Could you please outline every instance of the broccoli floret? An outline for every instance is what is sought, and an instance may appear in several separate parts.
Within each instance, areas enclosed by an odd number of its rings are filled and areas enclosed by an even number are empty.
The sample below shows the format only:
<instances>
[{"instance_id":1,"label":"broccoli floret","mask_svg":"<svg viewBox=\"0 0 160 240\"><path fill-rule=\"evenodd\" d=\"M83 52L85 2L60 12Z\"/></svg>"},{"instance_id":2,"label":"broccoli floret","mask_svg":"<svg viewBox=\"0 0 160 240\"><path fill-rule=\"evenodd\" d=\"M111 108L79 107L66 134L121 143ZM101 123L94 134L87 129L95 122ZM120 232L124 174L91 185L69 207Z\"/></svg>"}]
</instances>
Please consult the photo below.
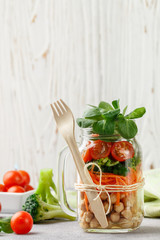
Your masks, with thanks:
<instances>
[{"instance_id":1,"label":"broccoli floret","mask_svg":"<svg viewBox=\"0 0 160 240\"><path fill-rule=\"evenodd\" d=\"M34 223L44 220L56 218L65 218L71 220L75 220L75 217L72 217L63 212L60 206L58 205L52 205L45 202L44 202L38 194L33 194L27 198L25 203L23 206L23 210L26 211L31 214L31 215L33 219Z\"/></svg>"},{"instance_id":2,"label":"broccoli floret","mask_svg":"<svg viewBox=\"0 0 160 240\"><path fill-rule=\"evenodd\" d=\"M53 176L52 169L42 169L40 173L40 175L38 187L35 193L27 198L25 203L23 206L23 210L29 212L31 215L33 219L34 223L44 220L55 218L65 218L71 220L75 220L75 217L72 217L63 212L60 206L56 195L57 191L56 186L52 179ZM52 195L51 190L53 190L54 196Z\"/></svg>"}]
</instances>

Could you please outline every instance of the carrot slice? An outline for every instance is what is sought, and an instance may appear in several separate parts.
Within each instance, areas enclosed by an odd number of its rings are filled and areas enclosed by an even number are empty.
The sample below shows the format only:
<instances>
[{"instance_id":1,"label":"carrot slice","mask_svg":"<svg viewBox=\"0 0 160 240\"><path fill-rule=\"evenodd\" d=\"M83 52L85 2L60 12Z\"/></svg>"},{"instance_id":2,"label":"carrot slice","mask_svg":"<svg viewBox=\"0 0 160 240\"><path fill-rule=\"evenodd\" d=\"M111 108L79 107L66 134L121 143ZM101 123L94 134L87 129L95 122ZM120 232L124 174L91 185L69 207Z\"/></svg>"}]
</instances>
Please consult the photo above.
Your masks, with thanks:
<instances>
[{"instance_id":1,"label":"carrot slice","mask_svg":"<svg viewBox=\"0 0 160 240\"><path fill-rule=\"evenodd\" d=\"M104 185L128 185L132 184L137 183L138 180L137 173L134 169L129 167L130 172L128 173L126 177L124 176L114 174L110 173L102 173L101 178L101 184ZM89 170L90 176L91 176L94 183L96 184L100 184L100 173L98 172L93 171L93 168L90 172ZM117 182L118 179L118 184Z\"/></svg>"},{"instance_id":2,"label":"carrot slice","mask_svg":"<svg viewBox=\"0 0 160 240\"><path fill-rule=\"evenodd\" d=\"M88 204L88 199L86 193L84 193L85 205L87 211L89 211Z\"/></svg>"}]
</instances>

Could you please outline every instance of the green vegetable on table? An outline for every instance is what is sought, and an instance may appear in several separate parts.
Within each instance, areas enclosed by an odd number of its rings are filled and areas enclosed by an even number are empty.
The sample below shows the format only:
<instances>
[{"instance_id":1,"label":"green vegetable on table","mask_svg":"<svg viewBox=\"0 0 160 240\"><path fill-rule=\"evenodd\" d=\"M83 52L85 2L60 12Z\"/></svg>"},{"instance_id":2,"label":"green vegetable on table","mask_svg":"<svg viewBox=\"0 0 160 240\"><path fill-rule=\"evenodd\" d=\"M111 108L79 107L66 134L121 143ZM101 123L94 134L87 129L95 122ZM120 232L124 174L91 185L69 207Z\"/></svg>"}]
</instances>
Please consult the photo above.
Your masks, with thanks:
<instances>
[{"instance_id":1,"label":"green vegetable on table","mask_svg":"<svg viewBox=\"0 0 160 240\"><path fill-rule=\"evenodd\" d=\"M14 232L13 231L10 224L11 218L12 217L7 217L9 218L0 218L0 232L10 233Z\"/></svg>"},{"instance_id":2,"label":"green vegetable on table","mask_svg":"<svg viewBox=\"0 0 160 240\"><path fill-rule=\"evenodd\" d=\"M160 189L159 185L160 179L160 169L153 169L144 172L145 179L144 194L144 202L145 200L144 207L144 213L145 217L149 217L151 218L156 217L160 217Z\"/></svg>"},{"instance_id":3,"label":"green vegetable on table","mask_svg":"<svg viewBox=\"0 0 160 240\"><path fill-rule=\"evenodd\" d=\"M89 105L89 108L84 112L83 117L84 118L77 118L77 124L82 128L86 128L91 127L94 133L102 134L107 135L118 134L122 136L123 138L128 139L134 138L138 131L136 123L132 120L142 117L145 114L146 110L144 107L138 108L134 110L130 113L126 115L127 106L123 109L122 114L120 110L119 100L113 100L111 106L108 102L101 101L98 106Z\"/></svg>"},{"instance_id":4,"label":"green vegetable on table","mask_svg":"<svg viewBox=\"0 0 160 240\"><path fill-rule=\"evenodd\" d=\"M27 198L25 203L23 206L23 210L26 211L31 214L31 215L33 219L34 223L44 220L46 220L56 218L63 218L71 220L75 220L75 217L72 217L63 212L58 202L58 200L56 196L57 191L56 186L53 181L52 178L53 176L52 169L42 169L40 173L39 185L35 193ZM51 188L54 192L55 196L51 193Z\"/></svg>"}]
</instances>

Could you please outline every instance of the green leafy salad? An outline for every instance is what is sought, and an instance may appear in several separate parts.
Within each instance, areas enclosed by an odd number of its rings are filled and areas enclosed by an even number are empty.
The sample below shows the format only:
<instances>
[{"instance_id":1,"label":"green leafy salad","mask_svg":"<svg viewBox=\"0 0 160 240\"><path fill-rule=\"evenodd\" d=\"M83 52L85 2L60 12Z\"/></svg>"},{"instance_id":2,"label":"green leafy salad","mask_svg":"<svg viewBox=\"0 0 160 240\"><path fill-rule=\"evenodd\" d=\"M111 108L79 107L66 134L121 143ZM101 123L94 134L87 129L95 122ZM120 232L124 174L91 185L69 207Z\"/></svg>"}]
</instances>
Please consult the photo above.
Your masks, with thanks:
<instances>
[{"instance_id":1,"label":"green leafy salad","mask_svg":"<svg viewBox=\"0 0 160 240\"><path fill-rule=\"evenodd\" d=\"M108 102L101 101L98 106L89 105L89 108L84 112L83 117L84 118L77 118L77 123L81 128L85 128L92 127L93 131L93 133L103 134L104 135L111 135L116 133L121 135L122 137L126 139L130 139L134 137L137 133L138 129L136 123L132 120L141 117L145 114L146 110L144 107L138 108L126 115L127 105L123 110L121 114L120 109L119 100L113 100L111 106Z\"/></svg>"},{"instance_id":2,"label":"green leafy salad","mask_svg":"<svg viewBox=\"0 0 160 240\"><path fill-rule=\"evenodd\" d=\"M146 110L145 107L137 108L128 114L126 114L127 106L121 111L120 109L119 100L115 100L110 104L101 100L98 106L89 105L88 109L84 113L82 118L77 118L77 122L78 126L82 128L86 128L90 129L91 134L89 138L85 148L82 154L83 159L85 163L92 162L96 163L101 168L102 172L107 173L112 173L118 175L126 176L130 172L130 168L136 170L136 166L141 162L141 154L137 143L134 138L138 131L138 129L134 119L141 118L145 114ZM96 166L91 170L99 171ZM89 166L89 171L91 168Z\"/></svg>"}]
</instances>

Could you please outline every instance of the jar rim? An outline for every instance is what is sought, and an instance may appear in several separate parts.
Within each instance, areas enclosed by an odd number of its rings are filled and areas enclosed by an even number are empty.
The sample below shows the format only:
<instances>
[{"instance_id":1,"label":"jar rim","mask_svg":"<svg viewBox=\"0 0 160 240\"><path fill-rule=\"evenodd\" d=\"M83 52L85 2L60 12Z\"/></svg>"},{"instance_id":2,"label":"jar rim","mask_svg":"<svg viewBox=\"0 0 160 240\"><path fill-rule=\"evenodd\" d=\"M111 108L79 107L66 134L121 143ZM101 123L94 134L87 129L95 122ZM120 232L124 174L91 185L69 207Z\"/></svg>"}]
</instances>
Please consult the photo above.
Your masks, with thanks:
<instances>
[{"instance_id":1,"label":"jar rim","mask_svg":"<svg viewBox=\"0 0 160 240\"><path fill-rule=\"evenodd\" d=\"M111 135L102 134L98 134L94 133L92 128L90 127L88 128L80 128L81 134L82 137L87 138L91 140L98 140L98 139L102 140L115 141L120 139L124 139L123 138L119 133L115 133Z\"/></svg>"}]
</instances>

